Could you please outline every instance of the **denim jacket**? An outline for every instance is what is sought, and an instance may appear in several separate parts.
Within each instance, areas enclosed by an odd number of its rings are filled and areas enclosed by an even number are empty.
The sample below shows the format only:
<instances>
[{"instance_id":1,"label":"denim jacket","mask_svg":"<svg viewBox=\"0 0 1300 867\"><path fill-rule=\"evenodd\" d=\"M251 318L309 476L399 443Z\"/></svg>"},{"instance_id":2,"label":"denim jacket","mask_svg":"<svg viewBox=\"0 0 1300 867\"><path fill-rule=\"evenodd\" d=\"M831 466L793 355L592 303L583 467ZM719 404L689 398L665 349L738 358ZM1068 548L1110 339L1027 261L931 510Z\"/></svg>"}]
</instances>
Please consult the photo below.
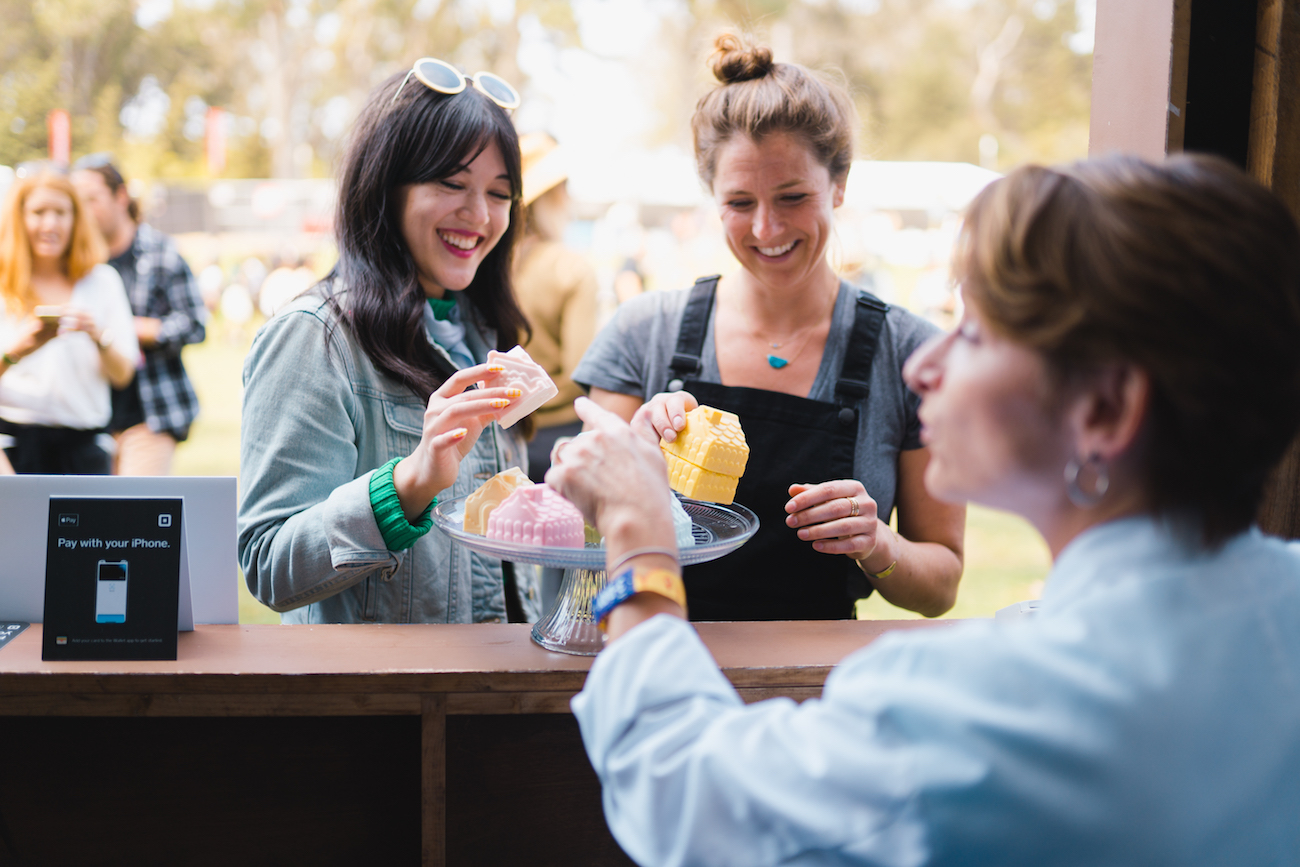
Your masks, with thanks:
<instances>
[{"instance_id":1,"label":"denim jacket","mask_svg":"<svg viewBox=\"0 0 1300 867\"><path fill-rule=\"evenodd\" d=\"M320 297L310 295L291 303L259 331L245 363L241 440L241 497L238 520L240 562L251 593L290 623L371 622L504 622L506 614L501 561L470 552L434 527L407 552L388 551L377 525L369 497L370 474L389 459L409 455L421 440L425 404L404 387L376 369ZM491 424L462 462L454 485L438 494L440 500L469 494L493 474L510 466L526 466L526 450L519 436ZM496 341L468 323L465 343L480 362ZM520 593L524 611L535 619L537 594L521 568ZM457 295L466 323L475 321L466 299Z\"/></svg>"}]
</instances>

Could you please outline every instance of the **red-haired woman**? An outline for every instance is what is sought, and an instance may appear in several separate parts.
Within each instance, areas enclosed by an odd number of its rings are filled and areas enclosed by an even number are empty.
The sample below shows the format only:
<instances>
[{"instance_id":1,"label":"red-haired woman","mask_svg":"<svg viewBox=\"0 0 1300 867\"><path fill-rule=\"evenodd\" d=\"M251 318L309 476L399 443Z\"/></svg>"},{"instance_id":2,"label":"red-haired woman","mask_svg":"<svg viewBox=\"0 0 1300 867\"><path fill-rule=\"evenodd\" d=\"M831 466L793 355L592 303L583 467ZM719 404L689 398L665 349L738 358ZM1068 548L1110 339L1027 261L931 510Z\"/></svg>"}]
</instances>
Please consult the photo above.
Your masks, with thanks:
<instances>
[{"instance_id":1,"label":"red-haired woman","mask_svg":"<svg viewBox=\"0 0 1300 867\"><path fill-rule=\"evenodd\" d=\"M133 379L138 351L130 309L120 278L105 262L104 244L79 202L68 178L51 170L39 170L17 180L10 190L0 231L0 431L8 460L18 473L108 474L111 456L100 443L110 414L109 385L122 387Z\"/></svg>"}]
</instances>

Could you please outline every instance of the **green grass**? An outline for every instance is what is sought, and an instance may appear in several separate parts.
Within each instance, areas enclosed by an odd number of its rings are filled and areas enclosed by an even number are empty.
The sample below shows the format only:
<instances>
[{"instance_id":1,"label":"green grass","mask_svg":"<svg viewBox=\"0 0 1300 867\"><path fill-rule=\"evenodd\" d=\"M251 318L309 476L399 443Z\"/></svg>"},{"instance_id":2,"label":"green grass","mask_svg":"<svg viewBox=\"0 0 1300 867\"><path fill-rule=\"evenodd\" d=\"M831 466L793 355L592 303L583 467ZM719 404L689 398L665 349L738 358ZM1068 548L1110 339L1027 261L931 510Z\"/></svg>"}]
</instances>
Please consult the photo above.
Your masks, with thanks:
<instances>
[{"instance_id":1,"label":"green grass","mask_svg":"<svg viewBox=\"0 0 1300 867\"><path fill-rule=\"evenodd\" d=\"M1027 522L1015 515L972 505L968 510L965 546L965 568L954 607L944 618L990 617L999 609L1019 601L1036 598L1041 594L1042 582L1050 567L1050 556L1045 543ZM921 615L896 607L874 595L858 604L858 618L863 619L918 619Z\"/></svg>"},{"instance_id":2,"label":"green grass","mask_svg":"<svg viewBox=\"0 0 1300 867\"><path fill-rule=\"evenodd\" d=\"M201 411L188 439L178 447L173 470L177 475L238 475L240 420L242 389L242 365L256 327L251 325L243 331L227 327L215 317L209 327L209 337L204 343L187 347L183 353L184 363L199 396ZM240 623L280 623L279 615L256 600L248 591L240 571L231 576L238 586Z\"/></svg>"},{"instance_id":3,"label":"green grass","mask_svg":"<svg viewBox=\"0 0 1300 867\"><path fill-rule=\"evenodd\" d=\"M184 362L201 400L202 412L188 440L178 448L173 472L184 475L238 475L242 364L257 323L237 332L214 317L206 343L185 348ZM1045 544L1026 522L1016 516L974 506L968 511L965 570L955 607L945 618L991 617L998 608L1038 596L1051 562ZM247 590L240 574L232 576L239 586L239 617L241 623L279 623L279 615L257 601ZM858 617L865 619L908 619L920 616L895 607L875 596L859 604Z\"/></svg>"}]
</instances>

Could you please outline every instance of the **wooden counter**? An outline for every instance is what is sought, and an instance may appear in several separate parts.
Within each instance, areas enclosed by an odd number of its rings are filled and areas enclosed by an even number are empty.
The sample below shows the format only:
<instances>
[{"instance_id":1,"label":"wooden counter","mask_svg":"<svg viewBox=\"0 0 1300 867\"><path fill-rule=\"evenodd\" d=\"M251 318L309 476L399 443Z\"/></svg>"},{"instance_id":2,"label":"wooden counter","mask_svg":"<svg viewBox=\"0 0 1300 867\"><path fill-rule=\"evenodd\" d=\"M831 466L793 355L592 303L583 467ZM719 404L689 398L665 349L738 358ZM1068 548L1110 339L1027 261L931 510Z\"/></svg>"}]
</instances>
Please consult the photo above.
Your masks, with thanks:
<instances>
[{"instance_id":1,"label":"wooden counter","mask_svg":"<svg viewBox=\"0 0 1300 867\"><path fill-rule=\"evenodd\" d=\"M181 635L177 662L42 662L40 625L34 625L0 650L0 733L7 784L0 786L0 863L118 863L630 864L609 835L601 815L598 783L584 755L568 701L581 687L592 659L551 653L532 643L526 625L422 626L370 625L292 626L205 626ZM816 695L833 664L888 630L942 626L922 621L699 623L699 633L746 702L781 695L801 700Z\"/></svg>"}]
</instances>

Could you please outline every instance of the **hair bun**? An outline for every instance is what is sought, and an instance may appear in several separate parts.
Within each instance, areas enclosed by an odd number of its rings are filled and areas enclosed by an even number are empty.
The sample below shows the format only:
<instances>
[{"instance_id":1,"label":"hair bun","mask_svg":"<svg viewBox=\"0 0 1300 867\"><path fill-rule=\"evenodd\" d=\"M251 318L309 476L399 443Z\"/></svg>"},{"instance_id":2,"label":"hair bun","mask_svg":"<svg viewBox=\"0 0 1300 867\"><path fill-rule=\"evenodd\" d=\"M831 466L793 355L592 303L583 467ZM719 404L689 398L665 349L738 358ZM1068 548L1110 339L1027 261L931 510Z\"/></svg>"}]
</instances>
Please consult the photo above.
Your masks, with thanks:
<instances>
[{"instance_id":1,"label":"hair bun","mask_svg":"<svg viewBox=\"0 0 1300 867\"><path fill-rule=\"evenodd\" d=\"M736 83L765 77L772 72L774 65L771 49L766 46L750 44L733 34L721 34L715 41L713 54L710 59L710 65L717 80L724 84Z\"/></svg>"}]
</instances>

